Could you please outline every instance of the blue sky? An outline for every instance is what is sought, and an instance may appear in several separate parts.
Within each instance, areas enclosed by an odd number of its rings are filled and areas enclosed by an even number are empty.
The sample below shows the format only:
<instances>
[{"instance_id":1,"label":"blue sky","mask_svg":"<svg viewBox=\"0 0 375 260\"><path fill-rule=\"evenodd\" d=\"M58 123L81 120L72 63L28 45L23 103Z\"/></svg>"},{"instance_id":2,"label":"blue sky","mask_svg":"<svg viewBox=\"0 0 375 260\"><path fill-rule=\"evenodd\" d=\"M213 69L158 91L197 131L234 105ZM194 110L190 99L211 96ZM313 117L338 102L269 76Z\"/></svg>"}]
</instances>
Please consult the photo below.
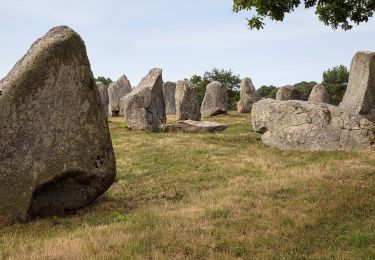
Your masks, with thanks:
<instances>
[{"instance_id":1,"label":"blue sky","mask_svg":"<svg viewBox=\"0 0 375 260\"><path fill-rule=\"evenodd\" d=\"M85 41L94 75L102 75L116 79L123 74L127 75L133 85L138 84L141 78L153 67L162 67L164 81L170 80L174 81L187 78L194 74L201 74L215 67L231 69L242 77L248 76L252 78L256 88L266 84L280 86L301 81L321 81L322 72L331 67L342 64L349 66L351 59L356 51L363 50L375 51L375 22L372 18L369 23L363 24L348 32L339 30L335 31L321 23L315 15L313 10L298 9L295 13L288 15L283 23L268 22L265 29L261 31L252 31L247 29L246 18L252 14L245 12L237 14L231 12L232 0L115 0L66 0L62 1L46 0L0 0L0 15L0 77L3 77L28 49L35 40L56 25L68 25L79 33Z\"/></svg>"}]
</instances>

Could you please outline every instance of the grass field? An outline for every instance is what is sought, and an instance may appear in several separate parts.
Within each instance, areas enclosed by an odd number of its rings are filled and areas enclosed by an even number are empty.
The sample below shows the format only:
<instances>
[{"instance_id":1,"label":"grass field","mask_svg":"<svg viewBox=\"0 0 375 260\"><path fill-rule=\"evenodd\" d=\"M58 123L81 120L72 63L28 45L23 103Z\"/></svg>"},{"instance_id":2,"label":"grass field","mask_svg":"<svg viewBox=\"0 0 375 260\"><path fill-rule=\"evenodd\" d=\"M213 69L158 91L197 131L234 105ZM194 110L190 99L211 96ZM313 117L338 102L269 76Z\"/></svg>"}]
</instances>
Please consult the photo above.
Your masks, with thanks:
<instances>
[{"instance_id":1,"label":"grass field","mask_svg":"<svg viewBox=\"0 0 375 260\"><path fill-rule=\"evenodd\" d=\"M118 173L117 180L103 198L73 215L36 220L28 224L20 224L0 229L0 258L23 259L203 259L254 259L299 259L308 258L375 259L375 152L286 152L264 146L260 140L260 135L252 131L250 115L231 114L208 119L231 125L225 132L214 134L185 134L134 132L127 130L122 118L110 120L111 133L117 160Z\"/></svg>"}]
</instances>

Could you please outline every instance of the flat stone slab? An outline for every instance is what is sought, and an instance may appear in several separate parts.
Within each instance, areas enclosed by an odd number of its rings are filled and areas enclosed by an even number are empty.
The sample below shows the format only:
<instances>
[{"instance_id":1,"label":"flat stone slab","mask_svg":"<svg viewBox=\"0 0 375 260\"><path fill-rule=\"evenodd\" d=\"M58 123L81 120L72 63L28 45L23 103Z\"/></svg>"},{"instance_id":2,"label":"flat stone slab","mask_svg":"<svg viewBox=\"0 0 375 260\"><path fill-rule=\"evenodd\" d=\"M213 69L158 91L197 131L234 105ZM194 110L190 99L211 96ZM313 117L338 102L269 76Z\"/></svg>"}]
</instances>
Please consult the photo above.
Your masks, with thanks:
<instances>
[{"instance_id":1,"label":"flat stone slab","mask_svg":"<svg viewBox=\"0 0 375 260\"><path fill-rule=\"evenodd\" d=\"M160 130L163 132L177 132L196 133L207 133L220 132L225 130L228 126L224 124L214 122L206 121L205 121L204 121L182 120L184 121L179 121L174 124L165 124L160 126Z\"/></svg>"}]
</instances>

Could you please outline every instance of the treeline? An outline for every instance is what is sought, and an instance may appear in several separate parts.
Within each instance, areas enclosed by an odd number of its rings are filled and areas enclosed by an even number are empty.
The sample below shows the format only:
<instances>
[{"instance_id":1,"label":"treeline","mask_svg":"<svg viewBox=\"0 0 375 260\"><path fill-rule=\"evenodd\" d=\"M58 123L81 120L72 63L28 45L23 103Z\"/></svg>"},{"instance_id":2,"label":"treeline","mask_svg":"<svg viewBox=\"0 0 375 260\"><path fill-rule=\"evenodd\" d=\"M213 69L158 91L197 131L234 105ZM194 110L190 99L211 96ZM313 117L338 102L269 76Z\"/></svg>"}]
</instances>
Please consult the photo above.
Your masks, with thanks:
<instances>
[{"instance_id":1,"label":"treeline","mask_svg":"<svg viewBox=\"0 0 375 260\"><path fill-rule=\"evenodd\" d=\"M202 76L196 75L191 76L189 80L193 83L197 85L200 102L204 101L203 100L207 85L213 81L219 81L227 88L228 92L229 106L230 110L236 110L236 105L240 98L240 85L241 79L240 75L236 74L231 70L228 70L215 68L210 71L206 71ZM343 65L341 65L324 71L322 77L322 82L330 96L330 103L336 105L340 103L346 90L349 78L349 70ZM298 89L302 94L302 99L307 101L313 87L319 83L314 81L310 82L304 81L294 84L294 87ZM276 94L278 90L278 87L272 85L268 86L263 85L256 91L264 98L276 98ZM102 82L108 86L112 81L111 79L102 76L95 79Z\"/></svg>"}]
</instances>

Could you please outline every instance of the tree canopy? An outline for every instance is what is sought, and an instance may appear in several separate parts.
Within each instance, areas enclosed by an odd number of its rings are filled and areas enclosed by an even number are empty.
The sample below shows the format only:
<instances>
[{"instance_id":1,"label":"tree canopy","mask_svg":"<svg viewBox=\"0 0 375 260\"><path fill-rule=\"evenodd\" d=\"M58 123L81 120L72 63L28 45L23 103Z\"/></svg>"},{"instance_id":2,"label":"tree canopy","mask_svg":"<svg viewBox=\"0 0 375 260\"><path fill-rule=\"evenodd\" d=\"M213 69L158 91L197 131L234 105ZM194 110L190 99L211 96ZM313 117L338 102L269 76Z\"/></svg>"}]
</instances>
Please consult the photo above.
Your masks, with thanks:
<instances>
[{"instance_id":1,"label":"tree canopy","mask_svg":"<svg viewBox=\"0 0 375 260\"><path fill-rule=\"evenodd\" d=\"M306 9L311 8L316 8L315 12L319 18L324 24L336 29L340 27L344 30L348 30L352 29L354 23L357 25L363 22L367 22L373 15L375 10L375 0L271 0L233 0L233 11L237 13L242 10L252 10L256 11L256 15L248 19L248 24L251 29L263 29L265 24L264 22L264 18L269 18L275 21L283 21L286 14L292 12L302 4Z\"/></svg>"},{"instance_id":2,"label":"tree canopy","mask_svg":"<svg viewBox=\"0 0 375 260\"><path fill-rule=\"evenodd\" d=\"M335 67L331 69L329 69L323 72L323 79L322 83L326 88L327 92L329 93L330 99L330 103L337 105L340 103L345 93L349 79L349 72L346 66L342 65Z\"/></svg>"},{"instance_id":3,"label":"tree canopy","mask_svg":"<svg viewBox=\"0 0 375 260\"><path fill-rule=\"evenodd\" d=\"M111 78L107 77L107 78L102 76L98 76L100 77L95 78L95 81L99 81L103 83L104 85L108 87L113 81L112 82Z\"/></svg>"}]
</instances>

